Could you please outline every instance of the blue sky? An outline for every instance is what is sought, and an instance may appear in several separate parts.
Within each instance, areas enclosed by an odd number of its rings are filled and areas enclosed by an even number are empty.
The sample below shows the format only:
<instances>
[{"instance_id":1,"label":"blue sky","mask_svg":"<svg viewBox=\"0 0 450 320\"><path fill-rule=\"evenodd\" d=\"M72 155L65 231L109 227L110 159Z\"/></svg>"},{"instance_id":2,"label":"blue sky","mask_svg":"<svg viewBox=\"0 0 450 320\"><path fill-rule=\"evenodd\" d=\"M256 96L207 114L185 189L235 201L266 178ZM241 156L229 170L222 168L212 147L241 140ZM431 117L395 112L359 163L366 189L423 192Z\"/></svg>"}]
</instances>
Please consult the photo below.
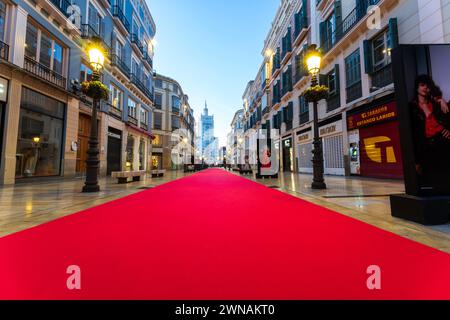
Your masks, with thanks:
<instances>
[{"instance_id":1,"label":"blue sky","mask_svg":"<svg viewBox=\"0 0 450 320\"><path fill-rule=\"evenodd\" d=\"M215 117L215 135L219 137L221 146L226 144L226 136L230 129L230 124L235 111L242 106L242 95L247 83L255 77L263 58L261 54L264 42L279 4L281 0L147 0L151 12L157 27L154 67L157 72L175 79L179 82L185 93L189 95L190 103L195 112L195 116L198 122L206 99L210 111Z\"/></svg>"}]
</instances>

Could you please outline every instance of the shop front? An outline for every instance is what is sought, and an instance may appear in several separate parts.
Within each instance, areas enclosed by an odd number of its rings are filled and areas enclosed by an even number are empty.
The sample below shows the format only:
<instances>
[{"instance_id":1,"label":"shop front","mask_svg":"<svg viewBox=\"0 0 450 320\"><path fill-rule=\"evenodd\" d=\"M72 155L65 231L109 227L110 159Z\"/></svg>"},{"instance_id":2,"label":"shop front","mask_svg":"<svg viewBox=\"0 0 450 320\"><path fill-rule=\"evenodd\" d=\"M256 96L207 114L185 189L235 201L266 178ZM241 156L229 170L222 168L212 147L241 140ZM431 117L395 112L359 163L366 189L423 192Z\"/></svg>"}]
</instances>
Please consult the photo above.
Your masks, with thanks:
<instances>
[{"instance_id":1,"label":"shop front","mask_svg":"<svg viewBox=\"0 0 450 320\"><path fill-rule=\"evenodd\" d=\"M27 88L23 86L22 91L17 142L15 179L21 179L33 177L40 177L57 176L61 175L64 137L64 129L66 105L59 101Z\"/></svg>"},{"instance_id":2,"label":"shop front","mask_svg":"<svg viewBox=\"0 0 450 320\"><path fill-rule=\"evenodd\" d=\"M298 173L313 173L312 158L312 129L311 127L300 131L296 133L297 150L298 166Z\"/></svg>"},{"instance_id":3,"label":"shop front","mask_svg":"<svg viewBox=\"0 0 450 320\"><path fill-rule=\"evenodd\" d=\"M330 175L345 175L344 149L343 142L343 127L342 116L341 119L337 120L339 118L333 118L322 122L319 126L319 134L322 139L323 144L324 162L324 173Z\"/></svg>"},{"instance_id":4,"label":"shop front","mask_svg":"<svg viewBox=\"0 0 450 320\"><path fill-rule=\"evenodd\" d=\"M349 144L348 148L351 164L351 174L369 177L391 179L399 179L403 178L403 173L402 158L397 116L397 106L392 97L390 99L386 99L374 102L351 112L347 116L347 125L349 132Z\"/></svg>"}]
</instances>

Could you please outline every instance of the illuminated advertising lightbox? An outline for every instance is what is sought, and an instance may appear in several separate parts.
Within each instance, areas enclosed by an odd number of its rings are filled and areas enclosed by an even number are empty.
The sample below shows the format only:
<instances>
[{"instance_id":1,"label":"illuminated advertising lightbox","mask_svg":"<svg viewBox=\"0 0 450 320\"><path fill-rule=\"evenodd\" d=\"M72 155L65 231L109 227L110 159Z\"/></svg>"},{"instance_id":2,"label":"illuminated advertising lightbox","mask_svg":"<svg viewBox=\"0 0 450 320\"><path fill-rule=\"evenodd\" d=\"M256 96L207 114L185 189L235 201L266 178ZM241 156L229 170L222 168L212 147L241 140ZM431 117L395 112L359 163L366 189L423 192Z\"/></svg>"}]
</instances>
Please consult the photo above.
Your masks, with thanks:
<instances>
[{"instance_id":1,"label":"illuminated advertising lightbox","mask_svg":"<svg viewBox=\"0 0 450 320\"><path fill-rule=\"evenodd\" d=\"M450 45L401 45L393 51L393 70L397 103L404 164L404 171L406 191L408 195L417 196L450 196L450 190L450 85Z\"/></svg>"}]
</instances>

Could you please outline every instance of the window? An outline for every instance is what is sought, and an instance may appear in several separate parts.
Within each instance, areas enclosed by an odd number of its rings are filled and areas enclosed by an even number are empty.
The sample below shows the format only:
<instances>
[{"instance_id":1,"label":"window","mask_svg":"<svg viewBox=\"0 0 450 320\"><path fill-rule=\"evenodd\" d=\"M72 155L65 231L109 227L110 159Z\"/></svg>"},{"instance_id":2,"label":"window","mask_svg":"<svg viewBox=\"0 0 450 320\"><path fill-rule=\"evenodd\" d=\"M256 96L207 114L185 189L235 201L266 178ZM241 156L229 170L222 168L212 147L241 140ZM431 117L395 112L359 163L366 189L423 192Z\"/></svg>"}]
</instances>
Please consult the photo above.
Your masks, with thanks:
<instances>
[{"instance_id":1,"label":"window","mask_svg":"<svg viewBox=\"0 0 450 320\"><path fill-rule=\"evenodd\" d=\"M161 139L160 135L154 135L154 139L152 141L152 145L155 146L160 146L161 144Z\"/></svg>"},{"instance_id":2,"label":"window","mask_svg":"<svg viewBox=\"0 0 450 320\"><path fill-rule=\"evenodd\" d=\"M162 113L156 112L154 112L154 124L153 128L156 130L161 130L162 128Z\"/></svg>"},{"instance_id":3,"label":"window","mask_svg":"<svg viewBox=\"0 0 450 320\"><path fill-rule=\"evenodd\" d=\"M120 110L122 110L123 92L114 85L112 83L110 86L110 103L116 108Z\"/></svg>"},{"instance_id":4,"label":"window","mask_svg":"<svg viewBox=\"0 0 450 320\"><path fill-rule=\"evenodd\" d=\"M179 87L175 84L173 84L173 92L177 94L179 93Z\"/></svg>"},{"instance_id":5,"label":"window","mask_svg":"<svg viewBox=\"0 0 450 320\"><path fill-rule=\"evenodd\" d=\"M89 4L89 24L92 29L99 35L101 35L102 34L101 25L102 18L98 13L94 6L91 4Z\"/></svg>"},{"instance_id":6,"label":"window","mask_svg":"<svg viewBox=\"0 0 450 320\"><path fill-rule=\"evenodd\" d=\"M80 80L81 82L88 81L92 81L92 78L93 72L86 64L82 63L81 65L80 74Z\"/></svg>"},{"instance_id":7,"label":"window","mask_svg":"<svg viewBox=\"0 0 450 320\"><path fill-rule=\"evenodd\" d=\"M25 55L30 58L36 60L37 47L38 37L38 29L33 25L29 21L27 25L26 36L25 51Z\"/></svg>"},{"instance_id":8,"label":"window","mask_svg":"<svg viewBox=\"0 0 450 320\"><path fill-rule=\"evenodd\" d=\"M178 116L172 115L171 119L172 129L173 130L175 130L180 128L180 118Z\"/></svg>"},{"instance_id":9,"label":"window","mask_svg":"<svg viewBox=\"0 0 450 320\"><path fill-rule=\"evenodd\" d=\"M155 82L155 87L158 88L162 89L163 87L163 81L160 79L156 79Z\"/></svg>"},{"instance_id":10,"label":"window","mask_svg":"<svg viewBox=\"0 0 450 320\"><path fill-rule=\"evenodd\" d=\"M179 97L177 96L172 96L172 112L178 112L180 111L181 101Z\"/></svg>"},{"instance_id":11,"label":"window","mask_svg":"<svg viewBox=\"0 0 450 320\"><path fill-rule=\"evenodd\" d=\"M162 105L162 94L156 93L155 94L155 106L157 109L161 109Z\"/></svg>"},{"instance_id":12,"label":"window","mask_svg":"<svg viewBox=\"0 0 450 320\"><path fill-rule=\"evenodd\" d=\"M5 33L6 15L6 4L2 1L0 0L0 41L5 41Z\"/></svg>"},{"instance_id":13,"label":"window","mask_svg":"<svg viewBox=\"0 0 450 320\"><path fill-rule=\"evenodd\" d=\"M123 60L123 49L124 51L123 45L120 41L116 41L115 53L120 60Z\"/></svg>"},{"instance_id":14,"label":"window","mask_svg":"<svg viewBox=\"0 0 450 320\"><path fill-rule=\"evenodd\" d=\"M148 125L148 116L149 114L147 110L141 107L140 112L140 122L143 124Z\"/></svg>"},{"instance_id":15,"label":"window","mask_svg":"<svg viewBox=\"0 0 450 320\"><path fill-rule=\"evenodd\" d=\"M349 87L361 81L361 76L360 57L360 53L359 49L350 55L345 59L346 73L346 79L347 87Z\"/></svg>"},{"instance_id":16,"label":"window","mask_svg":"<svg viewBox=\"0 0 450 320\"><path fill-rule=\"evenodd\" d=\"M65 104L27 88L23 86L22 93L20 111L19 130L17 145L16 177L20 178L50 176L55 176L60 174L61 170L61 163L63 148L63 139L65 111Z\"/></svg>"},{"instance_id":17,"label":"window","mask_svg":"<svg viewBox=\"0 0 450 320\"><path fill-rule=\"evenodd\" d=\"M380 35L372 41L373 53L373 70L376 71L391 63L391 57L389 53L388 47L389 39L389 32L386 32Z\"/></svg>"},{"instance_id":18,"label":"window","mask_svg":"<svg viewBox=\"0 0 450 320\"><path fill-rule=\"evenodd\" d=\"M339 81L336 78L335 70L334 69L329 73L327 75L327 79L329 90L330 95L332 95L336 93L337 86L336 85L336 81Z\"/></svg>"},{"instance_id":19,"label":"window","mask_svg":"<svg viewBox=\"0 0 450 320\"><path fill-rule=\"evenodd\" d=\"M137 104L134 100L130 99L128 99L128 116L133 118L136 119L137 119Z\"/></svg>"},{"instance_id":20,"label":"window","mask_svg":"<svg viewBox=\"0 0 450 320\"><path fill-rule=\"evenodd\" d=\"M25 55L29 58L35 60L46 67L54 71L59 74L63 74L63 57L64 49L59 43L55 41L52 36L41 30L35 25L32 23L28 22L27 26L25 44ZM39 52L37 52L38 46L39 42Z\"/></svg>"}]
</instances>

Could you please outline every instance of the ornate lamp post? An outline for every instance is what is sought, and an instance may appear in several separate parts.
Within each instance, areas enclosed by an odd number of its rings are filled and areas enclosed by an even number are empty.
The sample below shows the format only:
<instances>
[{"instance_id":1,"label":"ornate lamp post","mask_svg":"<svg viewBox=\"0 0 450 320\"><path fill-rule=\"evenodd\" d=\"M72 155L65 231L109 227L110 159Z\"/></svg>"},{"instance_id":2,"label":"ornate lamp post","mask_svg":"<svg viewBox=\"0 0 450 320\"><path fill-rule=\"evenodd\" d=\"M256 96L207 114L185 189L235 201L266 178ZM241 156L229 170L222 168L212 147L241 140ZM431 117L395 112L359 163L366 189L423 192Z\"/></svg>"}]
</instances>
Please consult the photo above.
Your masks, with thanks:
<instances>
[{"instance_id":1,"label":"ornate lamp post","mask_svg":"<svg viewBox=\"0 0 450 320\"><path fill-rule=\"evenodd\" d=\"M82 191L88 193L99 192L100 188L98 184L99 154L99 150L97 116L97 112L98 104L100 99L94 94L91 122L91 128L89 140L89 146L87 151L86 170L86 180ZM100 45L94 45L88 51L89 61L93 70L92 83L96 82L100 82L100 72L104 65L104 51Z\"/></svg>"},{"instance_id":2,"label":"ornate lamp post","mask_svg":"<svg viewBox=\"0 0 450 320\"><path fill-rule=\"evenodd\" d=\"M313 98L307 99L311 102L313 102L314 124L314 139L313 146L314 144L313 157L313 176L312 189L326 189L326 185L324 179L324 167L323 150L322 139L319 135L318 120L318 101L322 99L320 96L314 94L314 90L318 85L318 75L320 71L321 63L321 53L317 50L317 46L313 43L309 48L305 58L308 71L312 77L311 84L311 89Z\"/></svg>"}]
</instances>

